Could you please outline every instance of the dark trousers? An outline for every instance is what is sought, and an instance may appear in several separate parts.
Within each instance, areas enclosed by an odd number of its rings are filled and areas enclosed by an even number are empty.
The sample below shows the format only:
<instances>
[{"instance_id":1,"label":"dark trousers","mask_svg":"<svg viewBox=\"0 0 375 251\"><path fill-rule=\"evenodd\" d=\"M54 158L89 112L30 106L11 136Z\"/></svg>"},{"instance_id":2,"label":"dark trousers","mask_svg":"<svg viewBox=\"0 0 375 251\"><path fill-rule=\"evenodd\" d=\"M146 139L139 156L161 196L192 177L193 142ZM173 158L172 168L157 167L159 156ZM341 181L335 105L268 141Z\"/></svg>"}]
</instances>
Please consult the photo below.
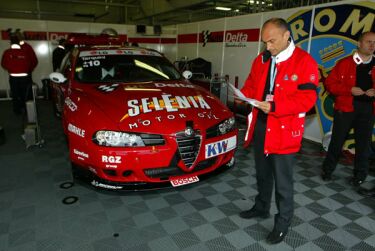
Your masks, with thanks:
<instances>
[{"instance_id":1,"label":"dark trousers","mask_svg":"<svg viewBox=\"0 0 375 251\"><path fill-rule=\"evenodd\" d=\"M31 76L18 77L10 76L9 79L11 94L12 98L13 110L16 114L19 114L25 111L26 105L26 101L32 99L32 81L30 77Z\"/></svg>"},{"instance_id":2,"label":"dark trousers","mask_svg":"<svg viewBox=\"0 0 375 251\"><path fill-rule=\"evenodd\" d=\"M255 210L263 212L269 212L273 189L273 185L275 184L275 199L278 212L275 216L275 220L274 229L281 231L287 231L288 227L290 226L294 211L294 203L293 196L294 192L293 187L293 166L295 162L295 154L271 154L267 156L264 153L264 145L266 126L266 121L258 118L254 133L254 152L258 193L255 199Z\"/></svg>"},{"instance_id":3,"label":"dark trousers","mask_svg":"<svg viewBox=\"0 0 375 251\"><path fill-rule=\"evenodd\" d=\"M335 110L334 113L332 133L331 139L326 158L323 163L323 171L330 174L334 171L341 155L343 146L349 132L352 127L354 128L355 150L355 154L353 176L364 181L368 173L369 165L370 145L374 123L373 108L371 102L354 101L354 112L343 112Z\"/></svg>"}]
</instances>

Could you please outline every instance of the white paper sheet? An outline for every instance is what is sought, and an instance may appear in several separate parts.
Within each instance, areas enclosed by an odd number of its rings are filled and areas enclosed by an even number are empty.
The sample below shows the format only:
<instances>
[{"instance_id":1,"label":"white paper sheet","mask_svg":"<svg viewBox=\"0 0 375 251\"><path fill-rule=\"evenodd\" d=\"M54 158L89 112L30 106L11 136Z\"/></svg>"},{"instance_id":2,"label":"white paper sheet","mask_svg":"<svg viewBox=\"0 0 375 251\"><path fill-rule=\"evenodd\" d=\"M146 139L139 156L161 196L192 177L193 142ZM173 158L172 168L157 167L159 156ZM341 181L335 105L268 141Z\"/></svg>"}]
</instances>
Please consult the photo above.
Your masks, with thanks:
<instances>
[{"instance_id":1,"label":"white paper sheet","mask_svg":"<svg viewBox=\"0 0 375 251\"><path fill-rule=\"evenodd\" d=\"M241 91L231 84L229 82L229 86L231 90L232 90L235 97L236 98L240 100L244 101L256 107L258 107L258 103L259 101L255 99L248 98L245 96L244 95Z\"/></svg>"}]
</instances>

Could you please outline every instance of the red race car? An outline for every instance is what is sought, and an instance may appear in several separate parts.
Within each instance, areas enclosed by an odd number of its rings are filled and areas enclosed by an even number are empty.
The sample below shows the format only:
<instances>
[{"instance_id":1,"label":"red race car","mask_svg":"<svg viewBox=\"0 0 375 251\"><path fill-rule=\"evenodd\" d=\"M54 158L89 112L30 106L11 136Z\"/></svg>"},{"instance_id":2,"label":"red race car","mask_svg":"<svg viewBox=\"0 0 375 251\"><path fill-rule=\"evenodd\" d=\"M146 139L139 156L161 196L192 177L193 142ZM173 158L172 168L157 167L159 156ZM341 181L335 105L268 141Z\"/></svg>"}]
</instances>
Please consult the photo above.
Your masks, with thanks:
<instances>
[{"instance_id":1,"label":"red race car","mask_svg":"<svg viewBox=\"0 0 375 251\"><path fill-rule=\"evenodd\" d=\"M132 190L157 188L169 186L179 186L199 181L215 172L233 166L238 132L233 114L220 100L203 88L192 84L159 52L147 49L108 45L104 46L90 46L75 47L63 61L60 73L51 73L50 78L61 103L63 128L68 140L73 176L86 179L95 187L117 190L126 189Z\"/></svg>"}]
</instances>

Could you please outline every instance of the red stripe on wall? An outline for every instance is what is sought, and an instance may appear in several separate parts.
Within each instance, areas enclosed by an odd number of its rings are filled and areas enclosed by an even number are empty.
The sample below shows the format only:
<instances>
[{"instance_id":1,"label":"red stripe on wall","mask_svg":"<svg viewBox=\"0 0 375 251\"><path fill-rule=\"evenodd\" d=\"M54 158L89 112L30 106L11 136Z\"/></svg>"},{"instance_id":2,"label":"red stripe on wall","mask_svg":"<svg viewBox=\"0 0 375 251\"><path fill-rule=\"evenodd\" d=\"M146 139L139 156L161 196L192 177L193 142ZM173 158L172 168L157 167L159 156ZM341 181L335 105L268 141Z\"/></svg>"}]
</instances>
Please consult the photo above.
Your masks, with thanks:
<instances>
[{"instance_id":1,"label":"red stripe on wall","mask_svg":"<svg viewBox=\"0 0 375 251\"><path fill-rule=\"evenodd\" d=\"M177 38L161 38L161 43L164 44L175 44L177 40L175 39Z\"/></svg>"},{"instance_id":2,"label":"red stripe on wall","mask_svg":"<svg viewBox=\"0 0 375 251\"><path fill-rule=\"evenodd\" d=\"M224 31L217 31L211 32L208 30L204 30L198 34L192 33L194 34L182 34L178 35L178 43L196 43L199 41L199 43L203 43L206 35L207 42L223 42L225 37L225 42L229 42L241 40L242 42L246 41L247 42L253 42L258 41L260 29L256 28L257 29L249 29L231 30L227 30L224 37ZM198 36L198 41L197 41L196 37Z\"/></svg>"},{"instance_id":3,"label":"red stripe on wall","mask_svg":"<svg viewBox=\"0 0 375 251\"><path fill-rule=\"evenodd\" d=\"M196 34L179 34L178 37L178 43L197 43L198 39L198 35Z\"/></svg>"},{"instance_id":4,"label":"red stripe on wall","mask_svg":"<svg viewBox=\"0 0 375 251\"><path fill-rule=\"evenodd\" d=\"M131 38L129 36L128 41L128 42L135 43L133 42L140 43L144 43L155 44L153 43L159 44L160 42L160 38L133 38L135 37Z\"/></svg>"}]
</instances>

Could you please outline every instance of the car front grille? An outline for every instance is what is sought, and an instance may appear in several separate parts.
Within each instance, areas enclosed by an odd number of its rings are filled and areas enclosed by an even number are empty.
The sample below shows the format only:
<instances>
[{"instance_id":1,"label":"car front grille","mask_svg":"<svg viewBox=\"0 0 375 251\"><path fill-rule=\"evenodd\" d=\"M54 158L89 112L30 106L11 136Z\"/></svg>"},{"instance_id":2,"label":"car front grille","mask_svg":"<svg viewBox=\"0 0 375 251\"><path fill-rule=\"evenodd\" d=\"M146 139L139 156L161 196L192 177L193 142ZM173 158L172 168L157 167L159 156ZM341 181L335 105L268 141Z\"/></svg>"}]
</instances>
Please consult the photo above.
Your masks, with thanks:
<instances>
[{"instance_id":1,"label":"car front grille","mask_svg":"<svg viewBox=\"0 0 375 251\"><path fill-rule=\"evenodd\" d=\"M145 145L148 146L164 145L165 144L165 140L164 139L161 135L153 134L140 134L139 136L141 137Z\"/></svg>"},{"instance_id":2,"label":"car front grille","mask_svg":"<svg viewBox=\"0 0 375 251\"><path fill-rule=\"evenodd\" d=\"M214 157L200 162L196 165L193 171L194 172L185 172L177 166L172 166L159 168L155 168L145 169L144 171L145 175L146 175L151 178L159 178L163 180L164 179L165 180L169 178L169 177L180 176L185 174L197 172L203 170L212 166L216 163L218 157Z\"/></svg>"},{"instance_id":3,"label":"car front grille","mask_svg":"<svg viewBox=\"0 0 375 251\"><path fill-rule=\"evenodd\" d=\"M183 160L186 167L191 167L194 163L198 155L200 149L201 141L201 136L197 130L194 135L190 136L185 135L185 132L180 132L176 134L176 141L178 145L178 148L181 159Z\"/></svg>"}]
</instances>

